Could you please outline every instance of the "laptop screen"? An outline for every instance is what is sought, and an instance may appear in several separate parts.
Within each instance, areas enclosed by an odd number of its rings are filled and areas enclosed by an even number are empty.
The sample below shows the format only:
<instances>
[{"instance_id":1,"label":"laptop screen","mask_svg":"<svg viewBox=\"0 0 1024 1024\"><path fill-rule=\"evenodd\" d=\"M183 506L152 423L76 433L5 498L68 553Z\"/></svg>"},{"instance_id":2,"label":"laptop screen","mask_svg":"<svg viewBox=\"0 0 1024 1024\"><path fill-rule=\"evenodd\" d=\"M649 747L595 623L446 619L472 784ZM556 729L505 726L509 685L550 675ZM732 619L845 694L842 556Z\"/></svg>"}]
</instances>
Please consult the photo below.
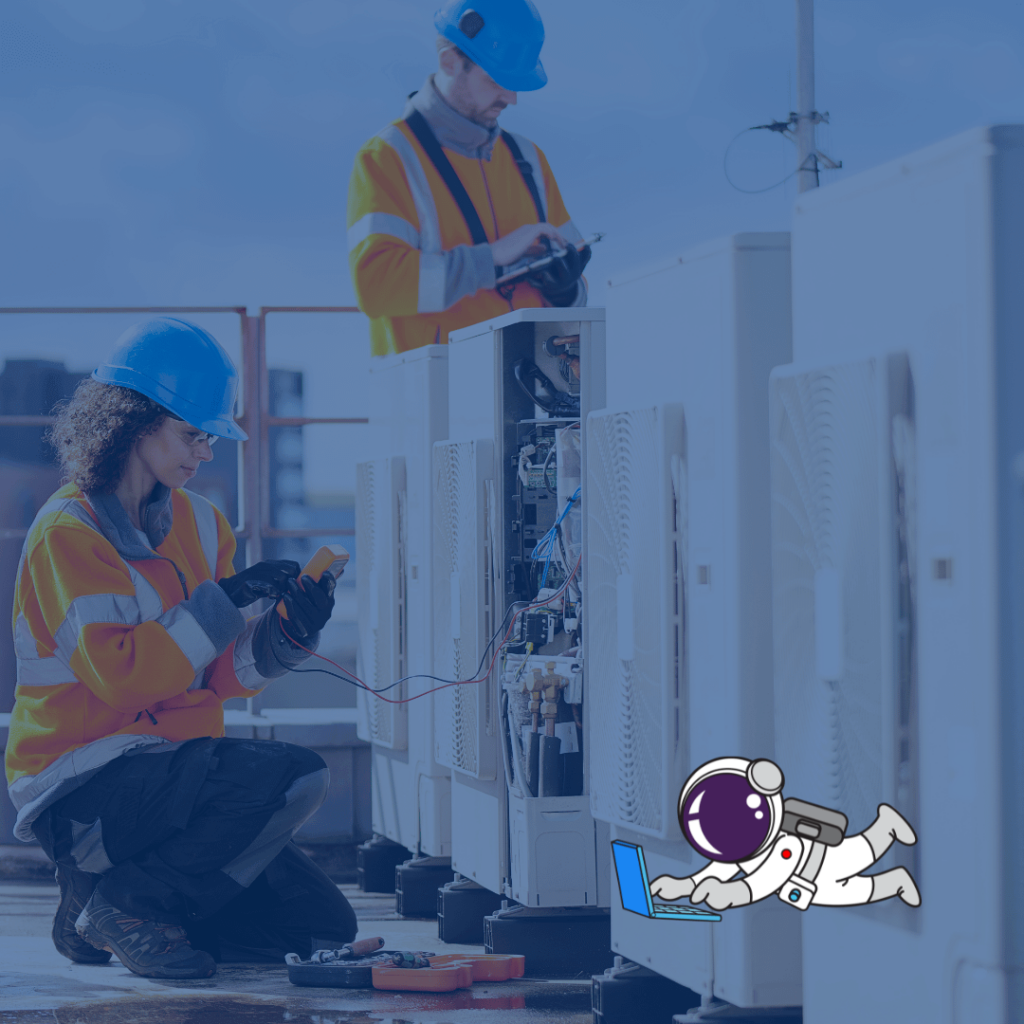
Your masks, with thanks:
<instances>
[{"instance_id":1,"label":"laptop screen","mask_svg":"<svg viewBox=\"0 0 1024 1024\"><path fill-rule=\"evenodd\" d=\"M652 916L653 908L642 850L635 845L616 840L611 843L617 873L622 904L625 909L644 916Z\"/></svg>"}]
</instances>

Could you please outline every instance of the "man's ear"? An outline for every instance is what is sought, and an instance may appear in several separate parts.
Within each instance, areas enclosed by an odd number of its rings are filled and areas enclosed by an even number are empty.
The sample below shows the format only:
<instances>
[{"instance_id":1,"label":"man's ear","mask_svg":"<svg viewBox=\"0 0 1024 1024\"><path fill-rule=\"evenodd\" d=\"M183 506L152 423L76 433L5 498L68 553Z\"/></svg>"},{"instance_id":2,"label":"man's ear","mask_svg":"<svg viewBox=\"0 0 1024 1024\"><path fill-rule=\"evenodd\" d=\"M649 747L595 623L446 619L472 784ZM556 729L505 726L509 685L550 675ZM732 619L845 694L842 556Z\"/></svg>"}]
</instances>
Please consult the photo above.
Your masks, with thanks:
<instances>
[{"instance_id":1,"label":"man's ear","mask_svg":"<svg viewBox=\"0 0 1024 1024\"><path fill-rule=\"evenodd\" d=\"M449 47L440 51L438 55L439 61L439 68L445 75L452 78L457 77L458 73L461 69L461 60L454 47Z\"/></svg>"}]
</instances>

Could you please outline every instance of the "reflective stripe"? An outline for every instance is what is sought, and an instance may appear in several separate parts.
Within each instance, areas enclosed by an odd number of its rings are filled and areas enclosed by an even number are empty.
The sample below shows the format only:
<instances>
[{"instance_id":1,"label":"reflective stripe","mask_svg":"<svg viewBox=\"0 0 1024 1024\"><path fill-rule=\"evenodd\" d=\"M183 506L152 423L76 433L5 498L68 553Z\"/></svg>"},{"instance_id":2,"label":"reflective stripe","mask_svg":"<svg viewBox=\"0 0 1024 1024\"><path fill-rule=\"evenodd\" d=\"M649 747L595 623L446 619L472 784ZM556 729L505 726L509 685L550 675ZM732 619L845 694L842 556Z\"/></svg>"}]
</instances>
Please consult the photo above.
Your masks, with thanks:
<instances>
[{"instance_id":1,"label":"reflective stripe","mask_svg":"<svg viewBox=\"0 0 1024 1024\"><path fill-rule=\"evenodd\" d=\"M584 240L582 235L571 219L560 225L555 225L568 242L575 245L579 245Z\"/></svg>"},{"instance_id":2,"label":"reflective stripe","mask_svg":"<svg viewBox=\"0 0 1024 1024\"><path fill-rule=\"evenodd\" d=\"M524 137L516 133L509 132L518 145L525 160L531 165L533 176L541 201L542 207L550 221L550 213L546 193L546 188L541 164L534 144Z\"/></svg>"},{"instance_id":3,"label":"reflective stripe","mask_svg":"<svg viewBox=\"0 0 1024 1024\"><path fill-rule=\"evenodd\" d=\"M58 650L68 662L76 650L82 630L89 625L99 623L133 626L142 623L138 599L133 595L107 594L91 594L76 598L69 607L64 621L56 631L55 638Z\"/></svg>"},{"instance_id":4,"label":"reflective stripe","mask_svg":"<svg viewBox=\"0 0 1024 1024\"><path fill-rule=\"evenodd\" d=\"M425 171L412 144L401 130L396 125L389 125L377 135L395 150L401 160L420 225L419 230L421 251L429 253L438 253L442 252L440 226L433 195L430 189Z\"/></svg>"},{"instance_id":5,"label":"reflective stripe","mask_svg":"<svg viewBox=\"0 0 1024 1024\"><path fill-rule=\"evenodd\" d=\"M135 597L138 603L140 622L155 620L163 613L163 602L156 588L131 563L124 562L128 571L135 591Z\"/></svg>"},{"instance_id":6,"label":"reflective stripe","mask_svg":"<svg viewBox=\"0 0 1024 1024\"><path fill-rule=\"evenodd\" d=\"M81 501L75 498L62 498L47 502L38 511L34 520L33 525L46 515L56 511L64 512L102 535L101 531L96 521L91 514L84 506Z\"/></svg>"},{"instance_id":7,"label":"reflective stripe","mask_svg":"<svg viewBox=\"0 0 1024 1024\"><path fill-rule=\"evenodd\" d=\"M441 312L447 308L445 301L447 261L445 253L432 253L420 252L420 259L417 309L418 313Z\"/></svg>"},{"instance_id":8,"label":"reflective stripe","mask_svg":"<svg viewBox=\"0 0 1024 1024\"><path fill-rule=\"evenodd\" d=\"M204 496L194 493L186 492L192 508L202 549L207 563L210 578L216 581L217 557L219 546L216 512L213 505Z\"/></svg>"},{"instance_id":9,"label":"reflective stripe","mask_svg":"<svg viewBox=\"0 0 1024 1024\"><path fill-rule=\"evenodd\" d=\"M16 660L17 686L51 686L78 682L77 678L65 662L56 656L46 655L40 657L37 645L24 614L19 613L15 624L14 641Z\"/></svg>"},{"instance_id":10,"label":"reflective stripe","mask_svg":"<svg viewBox=\"0 0 1024 1024\"><path fill-rule=\"evenodd\" d=\"M255 657L252 646L259 617L248 620L244 631L235 641L233 651L233 669L240 684L244 687L251 690L261 690L271 681L260 674L255 665Z\"/></svg>"},{"instance_id":11,"label":"reflective stripe","mask_svg":"<svg viewBox=\"0 0 1024 1024\"><path fill-rule=\"evenodd\" d=\"M371 235L380 234L392 236L416 249L420 248L420 234L410 222L396 215L382 212L372 212L365 215L348 230L347 235L348 248L350 252Z\"/></svg>"},{"instance_id":12,"label":"reflective stripe","mask_svg":"<svg viewBox=\"0 0 1024 1024\"><path fill-rule=\"evenodd\" d=\"M79 683L78 678L56 655L41 659L18 659L16 669L16 685L21 687L52 686Z\"/></svg>"},{"instance_id":13,"label":"reflective stripe","mask_svg":"<svg viewBox=\"0 0 1024 1024\"><path fill-rule=\"evenodd\" d=\"M187 608L180 604L173 607L159 617L155 621L165 628L168 634L189 660L194 672L198 673L217 657L217 650L210 638Z\"/></svg>"}]
</instances>

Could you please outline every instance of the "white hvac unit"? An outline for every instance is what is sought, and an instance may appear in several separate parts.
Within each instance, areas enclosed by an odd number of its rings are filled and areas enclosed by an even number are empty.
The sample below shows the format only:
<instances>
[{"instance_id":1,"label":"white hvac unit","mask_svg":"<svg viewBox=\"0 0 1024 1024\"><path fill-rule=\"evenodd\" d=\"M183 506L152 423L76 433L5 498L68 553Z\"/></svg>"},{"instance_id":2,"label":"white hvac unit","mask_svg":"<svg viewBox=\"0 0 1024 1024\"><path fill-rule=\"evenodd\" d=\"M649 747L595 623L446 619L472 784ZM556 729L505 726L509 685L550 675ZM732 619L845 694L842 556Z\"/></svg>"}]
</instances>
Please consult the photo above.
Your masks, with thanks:
<instances>
[{"instance_id":1,"label":"white hvac unit","mask_svg":"<svg viewBox=\"0 0 1024 1024\"><path fill-rule=\"evenodd\" d=\"M813 369L786 366L773 372L771 384L771 409L776 731L776 755L785 772L787 794L841 810L849 818L851 835L872 824L881 801L895 806L909 821L917 820L917 707L915 650L916 562L916 454L912 384L907 357L895 355ZM887 916L913 925L915 914L897 900L872 910L873 919ZM913 871L913 851L896 846L883 867L904 851L903 863Z\"/></svg>"},{"instance_id":2,"label":"white hvac unit","mask_svg":"<svg viewBox=\"0 0 1024 1024\"><path fill-rule=\"evenodd\" d=\"M788 735L779 762L849 815L851 832L865 827L879 798L906 808L918 845L903 849L924 901L918 910L879 903L856 909L809 909L804 916L804 1020L809 1024L926 1020L1004 1024L1024 1018L1024 909L1019 878L1024 815L1022 597L1024 403L1019 399L1024 372L1024 205L1024 127L981 128L799 198L793 223L794 365L773 381L778 727ZM903 389L901 363L909 366L911 386Z\"/></svg>"},{"instance_id":3,"label":"white hvac unit","mask_svg":"<svg viewBox=\"0 0 1024 1024\"><path fill-rule=\"evenodd\" d=\"M378 710L379 722L406 720L406 743L401 747L373 736L373 831L423 855L443 857L451 854L451 798L450 769L435 760L432 707L435 695L426 693L433 685L426 677L433 673L433 593L432 584L433 494L432 455L434 443L447 437L448 389L447 346L430 346L405 353L374 358L371 373L373 400L370 427L377 460L391 460L393 477L396 458L405 460L404 532L394 556L402 561L389 578L404 589L404 675L417 677L394 689L416 699L405 705L383 705L393 711ZM362 614L370 614L369 584L358 565ZM367 632L361 633L362 663L368 663ZM377 575L377 596L381 601L381 582ZM394 537L393 526L382 527ZM398 657L391 652L392 668ZM374 506L383 514L383 504Z\"/></svg>"},{"instance_id":4,"label":"white hvac unit","mask_svg":"<svg viewBox=\"0 0 1024 1024\"><path fill-rule=\"evenodd\" d=\"M449 340L450 444L436 448L450 483L439 483L435 557L437 607L460 607L458 640L436 620L435 675L455 672L454 651L462 658L457 675L470 678L482 660L485 673L492 658L482 646L519 609L536 599L546 573L549 583L566 578L563 561L582 557L581 523L572 499L585 474L586 450L579 437L588 412L604 405L604 310L575 308L525 309L452 333ZM447 691L476 704L468 715L455 704L435 703L435 732L442 738L442 707L453 737L463 738L437 750L452 766L453 869L538 913L553 907L608 907L609 851L608 827L593 821L586 789L588 766L586 670L578 641L573 647L569 631L580 630L580 590L567 583L566 600L536 614L514 653L499 659L486 683ZM558 695L546 705L558 711L554 737L540 738L547 725L530 724L528 687L545 673ZM481 446L480 438L493 438L493 486L470 486L456 462ZM530 744L545 744L551 757L542 785L531 775ZM559 537L566 548L547 560L532 557L553 537L554 523L563 511ZM490 751L494 766L489 775L461 751ZM476 721L476 748L460 726ZM478 638L472 657L462 651L471 631ZM550 795L545 788L557 775L562 795ZM467 526L442 532L441 517ZM462 554L472 531L476 531L472 554ZM469 582L462 570L473 562L477 567ZM459 587L442 578L444 572L458 575Z\"/></svg>"},{"instance_id":5,"label":"white hvac unit","mask_svg":"<svg viewBox=\"0 0 1024 1024\"><path fill-rule=\"evenodd\" d=\"M406 478L404 457L396 457L357 464L356 527L356 549L360 677L374 690L385 690L384 697L399 701L405 694L405 685L391 686L405 676L408 641L405 614L407 575L405 566L406 550ZM401 703L389 703L358 688L358 736L381 747L399 751L407 748L408 705Z\"/></svg>"},{"instance_id":6,"label":"white hvac unit","mask_svg":"<svg viewBox=\"0 0 1024 1024\"><path fill-rule=\"evenodd\" d=\"M439 680L476 681L485 669L484 647L494 628L494 587L488 511L494 516L493 442L489 440L436 443L433 453L434 499L434 673ZM480 681L445 687L433 696L435 758L441 764L480 779L495 779L497 749L494 695L486 677Z\"/></svg>"},{"instance_id":7,"label":"white hvac unit","mask_svg":"<svg viewBox=\"0 0 1024 1024\"><path fill-rule=\"evenodd\" d=\"M591 763L590 809L597 818L649 837L678 837L676 810L680 779L685 778L689 733L686 685L685 586L687 553L685 431L682 406L668 404L649 408L593 412L586 423L589 451L586 503L589 524L587 602L601 618L588 647L588 686L593 701L589 739L602 754Z\"/></svg>"},{"instance_id":8,"label":"white hvac unit","mask_svg":"<svg viewBox=\"0 0 1024 1024\"><path fill-rule=\"evenodd\" d=\"M613 836L643 846L649 875L689 876L706 864L682 837L675 805L686 777L696 766L719 756L773 756L770 506L767 381L772 368L791 359L789 238L786 234L741 234L705 244L668 261L614 278L608 290L608 407L631 411L595 413L589 426L601 434L602 466L597 465L598 436L591 432L588 471L588 602L592 611L588 656L601 687L602 748L615 753L591 769L593 812L611 823ZM727 912L720 923L680 926L674 921L651 921L623 910L616 893L612 901L613 951L700 993L747 1009L795 1005L801 1002L800 916L776 900Z\"/></svg>"}]
</instances>

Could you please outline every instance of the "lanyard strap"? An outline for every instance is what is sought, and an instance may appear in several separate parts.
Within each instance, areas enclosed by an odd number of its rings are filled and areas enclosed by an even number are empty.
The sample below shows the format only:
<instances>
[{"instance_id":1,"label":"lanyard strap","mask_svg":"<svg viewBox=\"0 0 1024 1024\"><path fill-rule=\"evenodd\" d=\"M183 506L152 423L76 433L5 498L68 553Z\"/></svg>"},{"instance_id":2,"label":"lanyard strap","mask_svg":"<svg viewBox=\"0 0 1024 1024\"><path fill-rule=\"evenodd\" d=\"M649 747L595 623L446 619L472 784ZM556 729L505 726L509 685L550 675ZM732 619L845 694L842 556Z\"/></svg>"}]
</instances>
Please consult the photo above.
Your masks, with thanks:
<instances>
[{"instance_id":1,"label":"lanyard strap","mask_svg":"<svg viewBox=\"0 0 1024 1024\"><path fill-rule=\"evenodd\" d=\"M534 178L532 165L525 159L513 136L506 131L501 131L501 137L509 149L533 201L537 213L538 223L543 223L546 219L540 195Z\"/></svg>"},{"instance_id":2,"label":"lanyard strap","mask_svg":"<svg viewBox=\"0 0 1024 1024\"><path fill-rule=\"evenodd\" d=\"M468 228L474 245L486 244L488 240L479 216L464 186L459 178L426 120L419 111L413 111L405 120L441 177L460 210Z\"/></svg>"},{"instance_id":3,"label":"lanyard strap","mask_svg":"<svg viewBox=\"0 0 1024 1024\"><path fill-rule=\"evenodd\" d=\"M460 210L475 245L484 244L488 242L481 220L467 192L422 113L414 110L405 120L445 184ZM512 156L534 203L539 223L545 222L545 214L531 164L525 160L519 147L510 133L502 131L501 136Z\"/></svg>"}]
</instances>

